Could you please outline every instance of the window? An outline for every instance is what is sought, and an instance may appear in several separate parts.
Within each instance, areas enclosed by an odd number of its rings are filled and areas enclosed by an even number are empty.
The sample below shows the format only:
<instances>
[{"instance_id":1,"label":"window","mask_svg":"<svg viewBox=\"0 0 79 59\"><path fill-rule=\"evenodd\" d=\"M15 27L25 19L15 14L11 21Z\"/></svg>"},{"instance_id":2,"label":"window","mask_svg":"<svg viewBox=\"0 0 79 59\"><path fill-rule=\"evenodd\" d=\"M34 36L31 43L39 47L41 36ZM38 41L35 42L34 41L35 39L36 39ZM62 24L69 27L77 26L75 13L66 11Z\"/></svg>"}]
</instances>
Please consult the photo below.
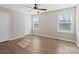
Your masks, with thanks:
<instances>
[{"instance_id":1,"label":"window","mask_svg":"<svg viewBox=\"0 0 79 59\"><path fill-rule=\"evenodd\" d=\"M72 14L70 13L65 13L63 14L59 14L58 17L58 31L61 32L65 32L72 33L73 32L72 29L73 31L72 25L73 21L72 23Z\"/></svg>"},{"instance_id":2,"label":"window","mask_svg":"<svg viewBox=\"0 0 79 59\"><path fill-rule=\"evenodd\" d=\"M38 15L33 15L32 19L33 17L33 23L32 21L33 25L33 30L39 30L39 19Z\"/></svg>"}]
</instances>

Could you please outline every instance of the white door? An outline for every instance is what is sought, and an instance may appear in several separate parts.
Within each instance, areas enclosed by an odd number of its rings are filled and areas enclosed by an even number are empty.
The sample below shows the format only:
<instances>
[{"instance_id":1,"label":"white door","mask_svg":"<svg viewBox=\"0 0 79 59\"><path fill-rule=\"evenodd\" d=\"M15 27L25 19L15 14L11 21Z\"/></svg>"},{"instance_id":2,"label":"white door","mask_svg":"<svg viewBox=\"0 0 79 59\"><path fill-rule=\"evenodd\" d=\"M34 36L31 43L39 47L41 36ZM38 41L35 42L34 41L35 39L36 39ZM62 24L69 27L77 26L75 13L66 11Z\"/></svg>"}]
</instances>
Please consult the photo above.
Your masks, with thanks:
<instances>
[{"instance_id":1,"label":"white door","mask_svg":"<svg viewBox=\"0 0 79 59\"><path fill-rule=\"evenodd\" d=\"M1 42L5 41L9 39L9 14L5 12L0 12L0 42Z\"/></svg>"}]
</instances>

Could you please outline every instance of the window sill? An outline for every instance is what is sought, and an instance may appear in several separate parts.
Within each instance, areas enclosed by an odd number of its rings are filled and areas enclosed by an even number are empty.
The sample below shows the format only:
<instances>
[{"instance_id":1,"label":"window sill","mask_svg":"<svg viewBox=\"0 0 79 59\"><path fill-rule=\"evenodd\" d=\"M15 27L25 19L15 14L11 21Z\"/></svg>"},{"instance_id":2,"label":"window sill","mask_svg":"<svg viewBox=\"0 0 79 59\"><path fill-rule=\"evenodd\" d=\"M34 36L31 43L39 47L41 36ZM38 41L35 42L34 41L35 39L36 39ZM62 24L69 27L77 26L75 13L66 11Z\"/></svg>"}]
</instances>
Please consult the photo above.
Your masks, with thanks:
<instances>
[{"instance_id":1,"label":"window sill","mask_svg":"<svg viewBox=\"0 0 79 59\"><path fill-rule=\"evenodd\" d=\"M40 29L36 28L34 29L32 30L34 31L38 31Z\"/></svg>"},{"instance_id":2,"label":"window sill","mask_svg":"<svg viewBox=\"0 0 79 59\"><path fill-rule=\"evenodd\" d=\"M57 32L66 33L74 33L70 31L61 30Z\"/></svg>"}]
</instances>

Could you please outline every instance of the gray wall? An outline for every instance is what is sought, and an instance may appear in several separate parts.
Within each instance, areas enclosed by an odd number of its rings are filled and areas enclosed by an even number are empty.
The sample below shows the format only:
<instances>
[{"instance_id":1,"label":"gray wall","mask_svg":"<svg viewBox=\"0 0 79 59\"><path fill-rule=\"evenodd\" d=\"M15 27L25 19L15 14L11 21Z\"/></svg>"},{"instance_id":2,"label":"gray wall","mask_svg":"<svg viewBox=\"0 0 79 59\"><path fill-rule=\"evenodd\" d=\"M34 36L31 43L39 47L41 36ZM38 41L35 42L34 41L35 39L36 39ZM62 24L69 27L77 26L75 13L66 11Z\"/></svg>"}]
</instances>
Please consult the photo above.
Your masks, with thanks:
<instances>
[{"instance_id":1,"label":"gray wall","mask_svg":"<svg viewBox=\"0 0 79 59\"><path fill-rule=\"evenodd\" d=\"M69 40L76 41L75 27L75 8L69 8L65 9L57 10L45 13L39 14L39 22L40 20L39 25L39 30L37 31L33 31L33 33L43 35L54 37L68 39ZM58 23L57 18L57 14L65 12L72 12L74 14L73 17L73 23L74 27L73 30L74 28L74 33L68 33L62 32L58 32L58 28L57 30L58 26L57 21Z\"/></svg>"},{"instance_id":2,"label":"gray wall","mask_svg":"<svg viewBox=\"0 0 79 59\"><path fill-rule=\"evenodd\" d=\"M10 38L14 38L19 37L25 35L25 20L26 14L19 12L15 11L5 8L0 7L0 11L2 12L6 12L10 14Z\"/></svg>"}]
</instances>

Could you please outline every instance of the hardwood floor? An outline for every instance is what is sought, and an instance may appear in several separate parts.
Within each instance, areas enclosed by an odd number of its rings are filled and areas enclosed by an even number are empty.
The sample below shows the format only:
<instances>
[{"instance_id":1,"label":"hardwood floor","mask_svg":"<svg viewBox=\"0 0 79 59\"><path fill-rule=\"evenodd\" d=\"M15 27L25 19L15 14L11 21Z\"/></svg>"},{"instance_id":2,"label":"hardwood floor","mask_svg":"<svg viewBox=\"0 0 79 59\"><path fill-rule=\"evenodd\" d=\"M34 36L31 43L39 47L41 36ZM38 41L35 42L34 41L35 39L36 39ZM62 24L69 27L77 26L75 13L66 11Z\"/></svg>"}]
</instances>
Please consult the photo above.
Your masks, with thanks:
<instances>
[{"instance_id":1,"label":"hardwood floor","mask_svg":"<svg viewBox=\"0 0 79 59\"><path fill-rule=\"evenodd\" d=\"M11 41L7 41L2 43L0 43L0 53L3 54L78 54L79 53L79 49L77 47L75 43L61 40L54 39L50 38L44 37L33 35L30 35L17 39Z\"/></svg>"}]
</instances>

